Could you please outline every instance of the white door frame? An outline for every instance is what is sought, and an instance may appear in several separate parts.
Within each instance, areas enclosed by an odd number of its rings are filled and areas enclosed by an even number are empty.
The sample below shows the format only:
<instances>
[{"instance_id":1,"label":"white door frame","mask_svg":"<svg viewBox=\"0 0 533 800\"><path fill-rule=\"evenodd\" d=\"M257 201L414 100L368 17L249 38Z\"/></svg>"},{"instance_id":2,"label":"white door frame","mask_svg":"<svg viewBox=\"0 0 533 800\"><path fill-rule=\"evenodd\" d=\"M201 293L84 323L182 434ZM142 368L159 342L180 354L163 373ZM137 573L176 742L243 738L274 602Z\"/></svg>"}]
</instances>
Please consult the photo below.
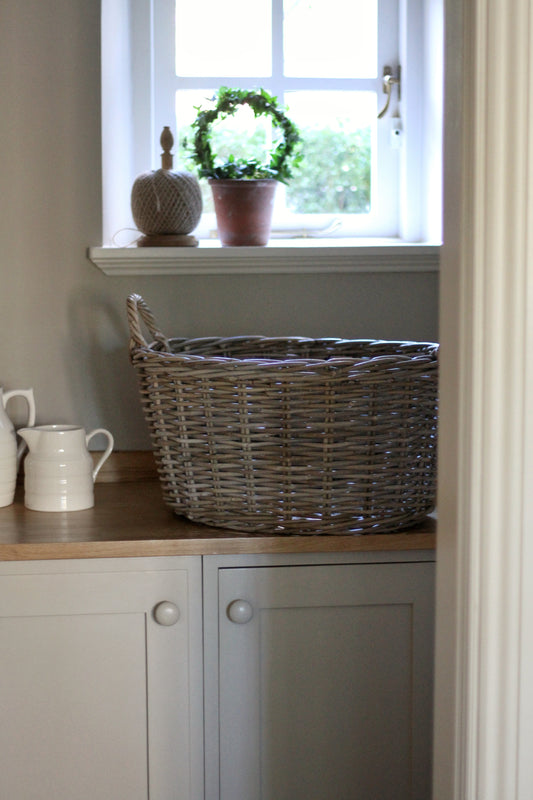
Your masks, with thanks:
<instances>
[{"instance_id":1,"label":"white door frame","mask_svg":"<svg viewBox=\"0 0 533 800\"><path fill-rule=\"evenodd\" d=\"M531 800L533 781L533 680L533 575L533 411L526 400L533 397L533 293L529 276L533 270L533 41L533 0L446 0L445 217L441 277L441 400L439 468L434 800Z\"/></svg>"}]
</instances>

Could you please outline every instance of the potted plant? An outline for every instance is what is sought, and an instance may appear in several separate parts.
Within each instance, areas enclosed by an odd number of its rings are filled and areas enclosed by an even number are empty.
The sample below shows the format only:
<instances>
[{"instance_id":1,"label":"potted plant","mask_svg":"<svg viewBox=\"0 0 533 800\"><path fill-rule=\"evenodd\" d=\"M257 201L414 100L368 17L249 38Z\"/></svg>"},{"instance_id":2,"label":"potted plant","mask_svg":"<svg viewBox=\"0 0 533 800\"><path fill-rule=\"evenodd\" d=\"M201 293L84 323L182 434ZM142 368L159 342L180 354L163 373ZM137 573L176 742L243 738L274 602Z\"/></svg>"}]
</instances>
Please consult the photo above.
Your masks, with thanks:
<instances>
[{"instance_id":1,"label":"potted plant","mask_svg":"<svg viewBox=\"0 0 533 800\"><path fill-rule=\"evenodd\" d=\"M219 236L223 246L265 245L269 240L276 185L278 181L286 183L292 174L292 167L297 165L302 157L298 149L300 138L298 129L278 104L276 99L263 89L256 90L244 90L221 87L213 98L213 106L206 109L197 108L197 116L192 125L194 135L190 150L191 161L197 166L199 178L207 178L212 190ZM249 106L255 117L264 116L270 117L277 137L265 161L261 162L257 158L243 159L232 155L224 162L213 152L212 127L215 121L234 115L240 106Z\"/></svg>"}]
</instances>

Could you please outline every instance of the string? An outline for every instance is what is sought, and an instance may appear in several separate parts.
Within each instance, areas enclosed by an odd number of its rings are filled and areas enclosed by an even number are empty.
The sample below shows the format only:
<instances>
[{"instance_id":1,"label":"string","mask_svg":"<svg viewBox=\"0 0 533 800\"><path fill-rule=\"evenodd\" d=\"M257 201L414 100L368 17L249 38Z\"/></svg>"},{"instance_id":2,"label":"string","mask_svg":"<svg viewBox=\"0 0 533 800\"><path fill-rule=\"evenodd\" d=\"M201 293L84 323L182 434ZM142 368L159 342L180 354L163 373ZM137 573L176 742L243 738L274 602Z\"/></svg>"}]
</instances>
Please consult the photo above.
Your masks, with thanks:
<instances>
[{"instance_id":1,"label":"string","mask_svg":"<svg viewBox=\"0 0 533 800\"><path fill-rule=\"evenodd\" d=\"M117 247L129 247L137 243L142 236L142 233L138 229L134 228L129 228L125 227L117 230L113 235L111 241L112 246ZM133 239L129 242L125 244L119 244L117 240L118 235L124 232L129 232L134 232L138 235Z\"/></svg>"}]
</instances>

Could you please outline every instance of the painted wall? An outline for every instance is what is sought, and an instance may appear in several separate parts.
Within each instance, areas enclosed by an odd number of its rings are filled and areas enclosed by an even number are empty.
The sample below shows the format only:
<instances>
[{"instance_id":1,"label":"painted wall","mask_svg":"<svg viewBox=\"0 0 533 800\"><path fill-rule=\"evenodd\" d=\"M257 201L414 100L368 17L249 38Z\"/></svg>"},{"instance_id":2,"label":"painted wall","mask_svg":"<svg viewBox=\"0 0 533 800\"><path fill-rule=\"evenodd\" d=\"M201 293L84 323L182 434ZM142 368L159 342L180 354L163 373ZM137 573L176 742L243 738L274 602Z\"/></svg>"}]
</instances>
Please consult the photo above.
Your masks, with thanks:
<instances>
[{"instance_id":1,"label":"painted wall","mask_svg":"<svg viewBox=\"0 0 533 800\"><path fill-rule=\"evenodd\" d=\"M0 301L0 383L5 389L35 387L39 422L78 422L88 429L103 425L114 432L118 450L150 447L138 400L135 377L128 361L125 299L134 290L145 296L166 335L182 336L247 334L373 337L436 340L438 333L438 277L434 274L371 275L253 276L109 278L103 275L86 257L86 248L101 243L100 54L100 4L94 0L2 0L0 7L0 156L1 170L0 219L1 286ZM22 415L17 406L12 413L16 420Z\"/></svg>"}]
</instances>

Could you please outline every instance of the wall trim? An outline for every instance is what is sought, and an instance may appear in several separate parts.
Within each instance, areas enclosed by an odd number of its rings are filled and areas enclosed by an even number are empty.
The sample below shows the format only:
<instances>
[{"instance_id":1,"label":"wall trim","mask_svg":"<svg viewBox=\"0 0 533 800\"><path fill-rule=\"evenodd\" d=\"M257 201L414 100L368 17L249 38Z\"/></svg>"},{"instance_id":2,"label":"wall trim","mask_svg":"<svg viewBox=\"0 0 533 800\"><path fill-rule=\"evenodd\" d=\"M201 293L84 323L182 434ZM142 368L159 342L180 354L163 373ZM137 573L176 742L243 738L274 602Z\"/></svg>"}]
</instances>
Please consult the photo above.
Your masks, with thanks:
<instances>
[{"instance_id":1,"label":"wall trim","mask_svg":"<svg viewBox=\"0 0 533 800\"><path fill-rule=\"evenodd\" d=\"M434 796L435 800L530 800L533 775L531 753L533 730L533 637L531 624L533 557L533 503L530 498L533 474L533 428L528 411L533 385L533 294L528 276L533 262L533 194L533 143L529 134L533 121L531 0L476 0L472 3L447 0L447 94L445 164L445 227L441 277L441 379L437 585L437 627Z\"/></svg>"}]
</instances>

